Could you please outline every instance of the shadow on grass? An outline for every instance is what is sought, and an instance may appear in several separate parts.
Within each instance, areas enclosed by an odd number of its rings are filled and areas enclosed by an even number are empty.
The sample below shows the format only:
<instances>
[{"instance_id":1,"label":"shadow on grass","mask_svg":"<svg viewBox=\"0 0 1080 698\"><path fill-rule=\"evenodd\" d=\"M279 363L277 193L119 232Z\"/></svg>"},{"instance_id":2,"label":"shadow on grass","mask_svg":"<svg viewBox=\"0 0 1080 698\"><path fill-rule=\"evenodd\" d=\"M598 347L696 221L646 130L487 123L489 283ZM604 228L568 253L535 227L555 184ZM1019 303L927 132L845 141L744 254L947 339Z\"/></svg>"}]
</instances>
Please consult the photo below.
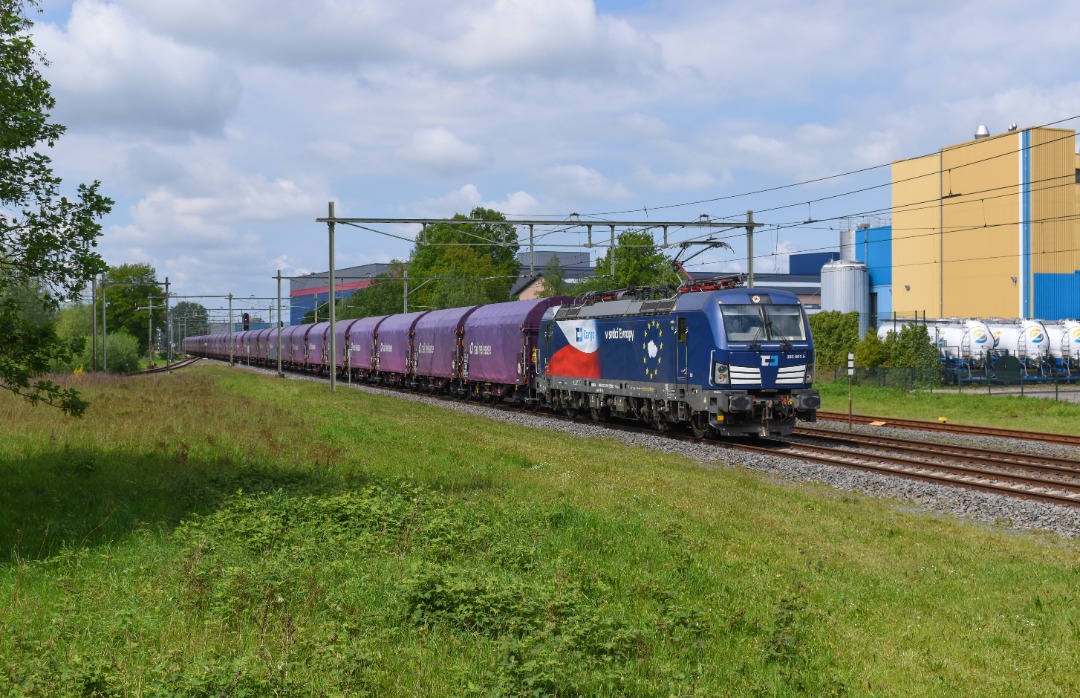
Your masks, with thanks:
<instances>
[{"instance_id":1,"label":"shadow on grass","mask_svg":"<svg viewBox=\"0 0 1080 698\"><path fill-rule=\"evenodd\" d=\"M65 548L92 546L114 542L137 530L169 531L185 518L214 510L226 497L240 489L252 493L281 489L299 492L318 492L342 486L340 480L329 481L324 477L301 468L281 468L222 457L209 462L160 453L105 452L58 448L25 458L0 458L0 566L13 564L16 559L45 559Z\"/></svg>"}]
</instances>

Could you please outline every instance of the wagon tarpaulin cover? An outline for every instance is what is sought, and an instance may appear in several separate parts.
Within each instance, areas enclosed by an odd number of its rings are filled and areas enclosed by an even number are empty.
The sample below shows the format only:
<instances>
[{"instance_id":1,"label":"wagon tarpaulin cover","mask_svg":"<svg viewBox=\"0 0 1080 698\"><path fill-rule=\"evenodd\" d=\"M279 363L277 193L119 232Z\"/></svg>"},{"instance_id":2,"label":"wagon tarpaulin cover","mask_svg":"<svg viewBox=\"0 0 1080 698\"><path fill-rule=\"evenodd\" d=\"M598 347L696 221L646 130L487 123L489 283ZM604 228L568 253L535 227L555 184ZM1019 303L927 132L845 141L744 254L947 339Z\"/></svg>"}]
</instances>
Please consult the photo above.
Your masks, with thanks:
<instances>
[{"instance_id":1,"label":"wagon tarpaulin cover","mask_svg":"<svg viewBox=\"0 0 1080 698\"><path fill-rule=\"evenodd\" d=\"M454 378L454 363L458 356L458 333L468 316L480 306L464 307L432 311L418 321L414 329L414 354L416 363L414 370L417 375L445 378Z\"/></svg>"},{"instance_id":2,"label":"wagon tarpaulin cover","mask_svg":"<svg viewBox=\"0 0 1080 698\"><path fill-rule=\"evenodd\" d=\"M347 337L349 348L349 367L369 370L373 368L374 342L374 337L381 323L388 316L374 316L353 321L347 327ZM340 339L342 335L338 334L338 351L344 351L345 342Z\"/></svg>"},{"instance_id":3,"label":"wagon tarpaulin cover","mask_svg":"<svg viewBox=\"0 0 1080 698\"><path fill-rule=\"evenodd\" d=\"M282 335L282 361L290 363L302 363L304 356L304 342L307 333L311 326L309 323L308 325L295 325L284 328Z\"/></svg>"},{"instance_id":4,"label":"wagon tarpaulin cover","mask_svg":"<svg viewBox=\"0 0 1080 698\"><path fill-rule=\"evenodd\" d=\"M378 370L382 372L404 374L408 372L408 363L410 348L410 336L416 322L430 311L423 311L391 316L379 326L377 341Z\"/></svg>"},{"instance_id":5,"label":"wagon tarpaulin cover","mask_svg":"<svg viewBox=\"0 0 1080 698\"><path fill-rule=\"evenodd\" d=\"M307 365L314 366L320 366L324 364L324 355L328 348L328 342L327 333L330 326L330 322L320 322L313 325L306 338L306 344L307 348L306 361Z\"/></svg>"},{"instance_id":6,"label":"wagon tarpaulin cover","mask_svg":"<svg viewBox=\"0 0 1080 698\"><path fill-rule=\"evenodd\" d=\"M567 297L552 297L487 305L479 307L466 319L464 329L464 351L468 369L468 381L519 385L524 382L523 362L535 344L541 318L549 307L574 303L575 299Z\"/></svg>"}]
</instances>

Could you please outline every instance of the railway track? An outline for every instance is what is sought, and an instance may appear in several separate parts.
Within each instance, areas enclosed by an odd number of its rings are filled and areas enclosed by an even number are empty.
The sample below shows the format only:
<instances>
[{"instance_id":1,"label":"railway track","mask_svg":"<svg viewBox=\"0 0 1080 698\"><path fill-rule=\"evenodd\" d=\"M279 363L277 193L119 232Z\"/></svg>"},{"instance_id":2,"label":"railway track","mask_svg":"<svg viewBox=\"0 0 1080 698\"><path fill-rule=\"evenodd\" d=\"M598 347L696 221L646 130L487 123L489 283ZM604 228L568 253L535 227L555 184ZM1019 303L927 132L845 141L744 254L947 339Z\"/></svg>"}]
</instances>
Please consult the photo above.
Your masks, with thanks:
<instances>
[{"instance_id":1,"label":"railway track","mask_svg":"<svg viewBox=\"0 0 1080 698\"><path fill-rule=\"evenodd\" d=\"M200 360L200 357L191 357L180 361L171 363L170 365L147 369L130 375L145 375L168 372L167 371L180 369L191 365Z\"/></svg>"},{"instance_id":2,"label":"railway track","mask_svg":"<svg viewBox=\"0 0 1080 698\"><path fill-rule=\"evenodd\" d=\"M876 425L915 430L1007 438L1061 444L1080 448L1080 437L1067 435L999 428L973 426L885 417L878 417L862 415L852 415L851 422L863 425ZM848 422L848 414L819 411L817 415L820 421Z\"/></svg>"},{"instance_id":3,"label":"railway track","mask_svg":"<svg viewBox=\"0 0 1080 698\"><path fill-rule=\"evenodd\" d=\"M607 420L593 423L613 430L667 437L716 447L807 461L908 479L1076 508L1080 508L1080 460L944 444L928 444L923 440L844 433L805 426L798 427L794 436L788 439L754 439L738 440L698 439L688 432L676 430L661 432L639 423ZM1080 446L1080 439L1012 430L989 430L990 435L1033 441L1050 441L1045 436L1059 437L1052 442ZM552 411L535 415L556 421L590 423L588 416L573 417ZM476 403L483 406L509 412L533 411L507 403ZM890 426L937 424L910 420L882 419ZM399 391L460 404L462 399L407 391ZM987 435L989 431L975 427L962 427L954 433ZM847 414L819 413L823 420L847 419ZM867 423L878 420L872 417L861 417Z\"/></svg>"},{"instance_id":4,"label":"railway track","mask_svg":"<svg viewBox=\"0 0 1080 698\"><path fill-rule=\"evenodd\" d=\"M1080 508L1080 460L940 444L927 445L924 441L845 434L800 426L794 437L787 439L716 440L698 439L687 432L677 431L660 432L637 423L606 421L597 424L619 431L666 436L678 440L702 443L713 443L716 447L803 460L891 476L1054 504ZM560 421L589 421L556 413L544 413L544 417ZM509 405L499 405L497 409L509 411L517 409ZM806 443L812 440L834 444L828 445Z\"/></svg>"},{"instance_id":5,"label":"railway track","mask_svg":"<svg viewBox=\"0 0 1080 698\"><path fill-rule=\"evenodd\" d=\"M1080 460L942 444L928 445L917 440L841 435L823 430L800 428L792 439L781 441L778 448L751 446L766 452L782 451L785 455L850 468L1055 504L1080 507Z\"/></svg>"}]
</instances>

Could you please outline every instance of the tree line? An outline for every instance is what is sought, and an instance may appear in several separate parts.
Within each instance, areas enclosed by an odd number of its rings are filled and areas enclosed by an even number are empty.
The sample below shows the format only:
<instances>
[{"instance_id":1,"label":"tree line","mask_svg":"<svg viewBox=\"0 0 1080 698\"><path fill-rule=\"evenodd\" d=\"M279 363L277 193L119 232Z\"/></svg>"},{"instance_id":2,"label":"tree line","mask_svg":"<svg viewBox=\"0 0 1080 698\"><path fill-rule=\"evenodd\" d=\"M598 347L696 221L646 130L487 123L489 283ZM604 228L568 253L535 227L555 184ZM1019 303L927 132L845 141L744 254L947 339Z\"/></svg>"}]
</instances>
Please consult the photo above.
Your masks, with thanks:
<instances>
[{"instance_id":1,"label":"tree line","mask_svg":"<svg viewBox=\"0 0 1080 698\"><path fill-rule=\"evenodd\" d=\"M408 311L431 310L510 301L510 291L521 274L521 265L517 260L520 244L515 227L499 212L478 206L467 215L457 214L450 220L483 222L441 223L427 226L417 238L408 261L392 260L387 271L373 278L371 285L336 303L335 316L338 320L401 313L407 308L403 297L408 292ZM596 261L594 276L568 282L557 256L552 257L539 273L542 285L540 296L577 295L592 291L637 286L653 286L677 284L681 281L672 269L671 259L664 254L647 231L624 231L618 235L615 251L614 277L611 273L611 249ZM328 318L329 303L325 302L305 315L304 323Z\"/></svg>"}]
</instances>

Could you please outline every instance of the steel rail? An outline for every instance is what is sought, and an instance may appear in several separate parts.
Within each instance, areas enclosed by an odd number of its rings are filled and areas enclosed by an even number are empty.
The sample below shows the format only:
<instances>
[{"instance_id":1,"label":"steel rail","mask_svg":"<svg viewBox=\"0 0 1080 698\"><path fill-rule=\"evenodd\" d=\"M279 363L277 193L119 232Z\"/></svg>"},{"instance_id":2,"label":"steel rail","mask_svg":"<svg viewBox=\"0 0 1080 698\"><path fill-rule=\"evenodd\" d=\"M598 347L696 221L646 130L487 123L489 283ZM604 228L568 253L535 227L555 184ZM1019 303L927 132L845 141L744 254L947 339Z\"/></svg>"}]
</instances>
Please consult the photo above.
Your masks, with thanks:
<instances>
[{"instance_id":1,"label":"steel rail","mask_svg":"<svg viewBox=\"0 0 1080 698\"><path fill-rule=\"evenodd\" d=\"M1071 435L1049 433L990 427L984 427L905 419L862 415L852 415L852 421L862 425L868 425L875 422L882 422L881 426L906 429L1009 438L1031 441L1038 441L1080 447L1080 437ZM848 421L848 414L818 411L817 416L820 420L844 422Z\"/></svg>"},{"instance_id":2,"label":"steel rail","mask_svg":"<svg viewBox=\"0 0 1080 698\"><path fill-rule=\"evenodd\" d=\"M1080 460L1051 456L1047 456L941 443L933 443L880 436L854 435L822 429L802 426L796 428L795 436L851 444L857 447L878 446L900 452L934 455L947 455L953 459L974 463L991 464L1065 476L1080 476Z\"/></svg>"}]
</instances>

